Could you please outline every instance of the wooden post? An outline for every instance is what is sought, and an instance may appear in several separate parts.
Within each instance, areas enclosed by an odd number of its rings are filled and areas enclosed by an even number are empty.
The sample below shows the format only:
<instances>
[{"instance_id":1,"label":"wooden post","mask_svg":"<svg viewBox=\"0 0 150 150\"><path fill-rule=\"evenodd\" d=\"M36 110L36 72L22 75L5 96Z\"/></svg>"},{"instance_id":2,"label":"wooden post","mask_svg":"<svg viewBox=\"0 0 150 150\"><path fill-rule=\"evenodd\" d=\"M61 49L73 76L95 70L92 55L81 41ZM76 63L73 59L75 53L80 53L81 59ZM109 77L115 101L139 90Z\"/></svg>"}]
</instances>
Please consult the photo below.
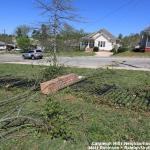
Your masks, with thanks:
<instances>
[{"instance_id":1,"label":"wooden post","mask_svg":"<svg viewBox=\"0 0 150 150\"><path fill-rule=\"evenodd\" d=\"M90 48L89 43L89 39L88 42L87 48Z\"/></svg>"},{"instance_id":2,"label":"wooden post","mask_svg":"<svg viewBox=\"0 0 150 150\"><path fill-rule=\"evenodd\" d=\"M147 48L148 44L148 34L147 36L146 43L146 47L144 48Z\"/></svg>"},{"instance_id":3,"label":"wooden post","mask_svg":"<svg viewBox=\"0 0 150 150\"><path fill-rule=\"evenodd\" d=\"M150 44L149 39L149 35L147 35L146 41L145 50L146 52L150 52L150 47L149 42Z\"/></svg>"}]
</instances>

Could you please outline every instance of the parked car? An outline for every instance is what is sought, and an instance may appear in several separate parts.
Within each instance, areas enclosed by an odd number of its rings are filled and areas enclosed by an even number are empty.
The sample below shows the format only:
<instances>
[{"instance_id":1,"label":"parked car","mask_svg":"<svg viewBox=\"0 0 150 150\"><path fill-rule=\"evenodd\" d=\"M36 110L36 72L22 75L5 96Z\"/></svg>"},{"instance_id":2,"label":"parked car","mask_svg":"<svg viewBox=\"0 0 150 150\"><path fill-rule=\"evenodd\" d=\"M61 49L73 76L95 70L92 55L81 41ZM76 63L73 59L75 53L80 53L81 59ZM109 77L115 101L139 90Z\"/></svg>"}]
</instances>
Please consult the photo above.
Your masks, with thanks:
<instances>
[{"instance_id":1,"label":"parked car","mask_svg":"<svg viewBox=\"0 0 150 150\"><path fill-rule=\"evenodd\" d=\"M20 48L16 48L15 51L21 51L21 49Z\"/></svg>"},{"instance_id":2,"label":"parked car","mask_svg":"<svg viewBox=\"0 0 150 150\"><path fill-rule=\"evenodd\" d=\"M31 50L25 53L23 53L22 57L25 59L34 59L32 60L37 59L42 59L43 58L43 54L41 50L35 49L37 50Z\"/></svg>"},{"instance_id":3,"label":"parked car","mask_svg":"<svg viewBox=\"0 0 150 150\"><path fill-rule=\"evenodd\" d=\"M134 48L133 51L138 52L144 52L144 47L140 44L142 43L138 43Z\"/></svg>"}]
</instances>

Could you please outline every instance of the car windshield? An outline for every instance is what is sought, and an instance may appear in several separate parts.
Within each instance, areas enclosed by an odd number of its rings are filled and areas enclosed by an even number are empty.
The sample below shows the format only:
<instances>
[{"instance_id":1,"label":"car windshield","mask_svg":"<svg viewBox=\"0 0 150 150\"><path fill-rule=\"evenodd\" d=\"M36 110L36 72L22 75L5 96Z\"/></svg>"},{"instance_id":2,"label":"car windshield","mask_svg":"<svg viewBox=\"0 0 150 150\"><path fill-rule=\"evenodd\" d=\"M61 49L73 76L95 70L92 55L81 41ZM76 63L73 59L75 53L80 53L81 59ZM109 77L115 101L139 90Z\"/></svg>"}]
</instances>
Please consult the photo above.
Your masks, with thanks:
<instances>
[{"instance_id":1,"label":"car windshield","mask_svg":"<svg viewBox=\"0 0 150 150\"><path fill-rule=\"evenodd\" d=\"M29 51L26 53L34 53L34 51Z\"/></svg>"},{"instance_id":2,"label":"car windshield","mask_svg":"<svg viewBox=\"0 0 150 150\"><path fill-rule=\"evenodd\" d=\"M36 52L43 52L40 50L36 50Z\"/></svg>"}]
</instances>

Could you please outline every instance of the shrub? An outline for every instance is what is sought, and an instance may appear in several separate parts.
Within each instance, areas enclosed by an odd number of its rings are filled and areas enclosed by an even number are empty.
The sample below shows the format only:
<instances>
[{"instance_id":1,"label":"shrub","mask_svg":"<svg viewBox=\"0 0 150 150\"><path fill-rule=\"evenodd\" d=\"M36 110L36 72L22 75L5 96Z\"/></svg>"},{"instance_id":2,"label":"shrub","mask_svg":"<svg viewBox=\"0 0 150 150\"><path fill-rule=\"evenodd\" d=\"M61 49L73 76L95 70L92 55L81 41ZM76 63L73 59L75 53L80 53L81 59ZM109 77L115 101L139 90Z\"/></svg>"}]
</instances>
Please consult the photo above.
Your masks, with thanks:
<instances>
[{"instance_id":1,"label":"shrub","mask_svg":"<svg viewBox=\"0 0 150 150\"><path fill-rule=\"evenodd\" d=\"M42 74L42 80L44 80L44 81L53 79L61 75L63 75L67 72L66 71L65 67L61 66L56 65L58 66L53 65L55 66L50 65L52 66L50 66L43 71Z\"/></svg>"},{"instance_id":2,"label":"shrub","mask_svg":"<svg viewBox=\"0 0 150 150\"><path fill-rule=\"evenodd\" d=\"M49 134L50 134L52 139L57 138L61 138L65 140L71 140L71 142L74 138L73 137L73 132L69 126L69 119L70 121L73 117L71 113L70 115L70 112L65 110L61 105L60 103L54 100L52 99L54 98L49 98L45 106L45 110L44 115L46 117L46 121L47 121L51 128L50 127Z\"/></svg>"},{"instance_id":3,"label":"shrub","mask_svg":"<svg viewBox=\"0 0 150 150\"><path fill-rule=\"evenodd\" d=\"M117 51L117 53L120 53L131 50L127 47L120 47Z\"/></svg>"},{"instance_id":4,"label":"shrub","mask_svg":"<svg viewBox=\"0 0 150 150\"><path fill-rule=\"evenodd\" d=\"M93 51L96 52L100 51L99 50L99 48L98 47L94 47Z\"/></svg>"},{"instance_id":5,"label":"shrub","mask_svg":"<svg viewBox=\"0 0 150 150\"><path fill-rule=\"evenodd\" d=\"M29 50L30 46L30 39L27 37L18 37L17 40L17 44L19 48L23 50L24 53L26 51Z\"/></svg>"},{"instance_id":6,"label":"shrub","mask_svg":"<svg viewBox=\"0 0 150 150\"><path fill-rule=\"evenodd\" d=\"M110 51L114 53L113 54L119 53L117 52L119 51L114 48Z\"/></svg>"}]
</instances>

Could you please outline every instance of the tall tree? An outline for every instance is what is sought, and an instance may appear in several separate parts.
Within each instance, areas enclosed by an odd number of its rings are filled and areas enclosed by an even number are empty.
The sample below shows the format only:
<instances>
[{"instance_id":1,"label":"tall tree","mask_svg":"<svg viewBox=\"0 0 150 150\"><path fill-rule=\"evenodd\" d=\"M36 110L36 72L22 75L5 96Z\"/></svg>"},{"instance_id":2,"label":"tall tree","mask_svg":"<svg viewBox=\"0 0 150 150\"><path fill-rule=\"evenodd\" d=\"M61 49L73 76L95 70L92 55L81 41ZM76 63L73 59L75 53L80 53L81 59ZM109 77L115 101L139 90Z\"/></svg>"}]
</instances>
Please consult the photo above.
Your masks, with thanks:
<instances>
[{"instance_id":1,"label":"tall tree","mask_svg":"<svg viewBox=\"0 0 150 150\"><path fill-rule=\"evenodd\" d=\"M47 25L43 24L42 24L40 28L35 30L33 30L32 34L32 38L37 39L35 40L39 40L38 41L43 48L43 49L47 50L48 45L49 45L50 31L49 27Z\"/></svg>"},{"instance_id":2,"label":"tall tree","mask_svg":"<svg viewBox=\"0 0 150 150\"><path fill-rule=\"evenodd\" d=\"M130 48L131 49L135 47L140 41L141 37L141 35L137 33L138 34L131 34L127 36L124 36L121 41L123 47Z\"/></svg>"},{"instance_id":3,"label":"tall tree","mask_svg":"<svg viewBox=\"0 0 150 150\"><path fill-rule=\"evenodd\" d=\"M30 31L30 27L26 25L21 25L17 27L15 32L17 37L27 37Z\"/></svg>"},{"instance_id":4,"label":"tall tree","mask_svg":"<svg viewBox=\"0 0 150 150\"><path fill-rule=\"evenodd\" d=\"M40 37L40 30L36 29L35 28L32 32L32 36L31 34L32 38L33 38L38 40Z\"/></svg>"},{"instance_id":5,"label":"tall tree","mask_svg":"<svg viewBox=\"0 0 150 150\"><path fill-rule=\"evenodd\" d=\"M13 35L4 34L0 34L0 41L8 43L12 43L13 41Z\"/></svg>"},{"instance_id":6,"label":"tall tree","mask_svg":"<svg viewBox=\"0 0 150 150\"><path fill-rule=\"evenodd\" d=\"M53 58L53 64L56 65L57 63L57 58L56 54L57 50L57 36L61 28L63 23L66 21L75 21L75 14L73 14L74 10L73 6L72 5L72 0L53 0L46 2L43 0L36 0L38 6L42 9L44 14L48 14L49 26L51 30L52 28L52 36L51 40L52 42Z\"/></svg>"},{"instance_id":7,"label":"tall tree","mask_svg":"<svg viewBox=\"0 0 150 150\"><path fill-rule=\"evenodd\" d=\"M66 23L65 23L63 27L61 32L59 33L62 35L64 39L66 39L70 38L68 39L73 38L73 35L74 37L76 33L77 35L78 31L73 28L73 27Z\"/></svg>"},{"instance_id":8,"label":"tall tree","mask_svg":"<svg viewBox=\"0 0 150 150\"><path fill-rule=\"evenodd\" d=\"M42 46L47 50L49 45L49 41L50 31L48 26L43 24L41 25L40 34L40 41Z\"/></svg>"},{"instance_id":9,"label":"tall tree","mask_svg":"<svg viewBox=\"0 0 150 150\"><path fill-rule=\"evenodd\" d=\"M118 35L118 39L121 40L122 40L123 36L121 33Z\"/></svg>"},{"instance_id":10,"label":"tall tree","mask_svg":"<svg viewBox=\"0 0 150 150\"><path fill-rule=\"evenodd\" d=\"M80 48L80 41L81 37L85 36L86 35L84 31L85 30L80 29L82 30L78 30L69 25L65 23L62 29L62 30L59 35L59 46L61 46L61 50L71 50L69 49L75 50L79 50Z\"/></svg>"},{"instance_id":11,"label":"tall tree","mask_svg":"<svg viewBox=\"0 0 150 150\"><path fill-rule=\"evenodd\" d=\"M17 40L17 44L19 48L22 48L20 49L24 51L24 52L30 49L30 39L27 37L18 37Z\"/></svg>"}]
</instances>

